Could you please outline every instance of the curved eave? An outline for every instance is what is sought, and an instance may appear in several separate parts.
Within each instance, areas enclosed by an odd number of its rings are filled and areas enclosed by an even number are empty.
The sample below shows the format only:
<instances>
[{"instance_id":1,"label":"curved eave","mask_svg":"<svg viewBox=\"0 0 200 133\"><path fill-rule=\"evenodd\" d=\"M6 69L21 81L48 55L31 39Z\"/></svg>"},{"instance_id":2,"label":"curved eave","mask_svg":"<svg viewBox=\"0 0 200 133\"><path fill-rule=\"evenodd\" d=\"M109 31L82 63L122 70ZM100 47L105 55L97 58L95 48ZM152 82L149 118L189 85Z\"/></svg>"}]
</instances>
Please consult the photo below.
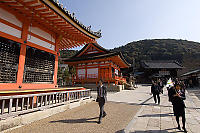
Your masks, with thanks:
<instances>
[{"instance_id":1,"label":"curved eave","mask_svg":"<svg viewBox=\"0 0 200 133\"><path fill-rule=\"evenodd\" d=\"M91 32L91 30L84 29L83 26L78 25L78 23L80 23L77 19L73 19L65 12L55 5L55 3L50 1L50 0L1 0L0 2L1 8L2 8L10 12L16 16L22 22L24 22L24 18L25 19L31 23L33 27L38 27L48 32L55 38L58 40L56 44L56 51L60 50L73 48L78 47L84 45L88 43L93 43L101 36L95 36L94 32Z\"/></svg>"},{"instance_id":2,"label":"curved eave","mask_svg":"<svg viewBox=\"0 0 200 133\"><path fill-rule=\"evenodd\" d=\"M119 55L115 56L112 58L112 61L116 64L121 68L126 68L130 67L130 63L129 65L124 59L121 59L123 58Z\"/></svg>"},{"instance_id":3,"label":"curved eave","mask_svg":"<svg viewBox=\"0 0 200 133\"><path fill-rule=\"evenodd\" d=\"M65 20L71 24L76 28L88 36L96 40L97 39L101 37L101 34L97 35L93 33L96 33L92 31L82 24L71 14L67 11L65 11L65 9L61 7L52 0L41 0L45 3L57 13L63 17L64 19L65 17Z\"/></svg>"},{"instance_id":4,"label":"curved eave","mask_svg":"<svg viewBox=\"0 0 200 133\"><path fill-rule=\"evenodd\" d=\"M72 58L80 56L86 51L84 50L88 50L87 49L90 45L94 45L94 47L97 47L95 48L103 52L104 53L108 53L110 52L106 49L100 46L99 44L95 43L89 43L87 44L79 51L75 54Z\"/></svg>"},{"instance_id":5,"label":"curved eave","mask_svg":"<svg viewBox=\"0 0 200 133\"><path fill-rule=\"evenodd\" d=\"M130 67L130 64L127 63L126 60L125 60L120 52L116 53L112 53L101 55L95 57L87 58L74 58L74 57L66 59L65 61L64 59L65 64L77 64L86 62L99 61L103 59L110 60L116 64L117 65L121 67L119 68L126 68Z\"/></svg>"}]
</instances>

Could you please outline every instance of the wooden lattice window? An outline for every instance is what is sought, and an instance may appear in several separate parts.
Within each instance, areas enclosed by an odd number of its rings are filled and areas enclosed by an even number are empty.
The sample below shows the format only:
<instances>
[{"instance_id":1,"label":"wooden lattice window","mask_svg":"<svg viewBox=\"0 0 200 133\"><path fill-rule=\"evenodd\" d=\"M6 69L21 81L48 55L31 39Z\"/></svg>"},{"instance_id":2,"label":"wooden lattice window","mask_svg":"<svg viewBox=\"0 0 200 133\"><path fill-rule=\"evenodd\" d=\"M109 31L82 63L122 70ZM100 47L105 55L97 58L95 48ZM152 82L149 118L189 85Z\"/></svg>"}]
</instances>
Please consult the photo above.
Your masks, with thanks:
<instances>
[{"instance_id":1,"label":"wooden lattice window","mask_svg":"<svg viewBox=\"0 0 200 133\"><path fill-rule=\"evenodd\" d=\"M23 80L24 83L53 83L54 71L55 57L56 56L52 54L32 47L27 47L25 63L25 67L24 71Z\"/></svg>"},{"instance_id":2,"label":"wooden lattice window","mask_svg":"<svg viewBox=\"0 0 200 133\"><path fill-rule=\"evenodd\" d=\"M16 83L17 79L18 64L19 60L20 50L20 44L11 40L1 37L0 38L0 83Z\"/></svg>"}]
</instances>

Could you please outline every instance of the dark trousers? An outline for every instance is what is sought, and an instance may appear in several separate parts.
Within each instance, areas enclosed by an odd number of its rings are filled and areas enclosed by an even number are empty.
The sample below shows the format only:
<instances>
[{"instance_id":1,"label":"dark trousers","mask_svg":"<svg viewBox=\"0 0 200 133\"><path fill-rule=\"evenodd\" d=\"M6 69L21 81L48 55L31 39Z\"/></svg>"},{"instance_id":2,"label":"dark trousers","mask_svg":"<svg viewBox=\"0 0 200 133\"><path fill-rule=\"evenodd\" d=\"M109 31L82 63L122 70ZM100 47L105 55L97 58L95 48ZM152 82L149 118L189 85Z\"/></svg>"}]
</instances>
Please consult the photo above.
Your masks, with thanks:
<instances>
[{"instance_id":1,"label":"dark trousers","mask_svg":"<svg viewBox=\"0 0 200 133\"><path fill-rule=\"evenodd\" d=\"M185 114L183 114L181 115L182 119L183 128L185 128L185 120L186 122ZM176 116L176 120L179 127L180 127L179 118L181 116Z\"/></svg>"},{"instance_id":2,"label":"dark trousers","mask_svg":"<svg viewBox=\"0 0 200 133\"><path fill-rule=\"evenodd\" d=\"M100 113L99 117L99 121L101 121L101 120L104 114L105 116L106 114L106 112L104 110L105 98L101 97L100 99L99 97L99 101L98 104L99 102Z\"/></svg>"},{"instance_id":3,"label":"dark trousers","mask_svg":"<svg viewBox=\"0 0 200 133\"><path fill-rule=\"evenodd\" d=\"M155 93L153 93L153 95L155 103L157 103L157 99L158 100L158 104L160 104L160 98L159 94Z\"/></svg>"}]
</instances>

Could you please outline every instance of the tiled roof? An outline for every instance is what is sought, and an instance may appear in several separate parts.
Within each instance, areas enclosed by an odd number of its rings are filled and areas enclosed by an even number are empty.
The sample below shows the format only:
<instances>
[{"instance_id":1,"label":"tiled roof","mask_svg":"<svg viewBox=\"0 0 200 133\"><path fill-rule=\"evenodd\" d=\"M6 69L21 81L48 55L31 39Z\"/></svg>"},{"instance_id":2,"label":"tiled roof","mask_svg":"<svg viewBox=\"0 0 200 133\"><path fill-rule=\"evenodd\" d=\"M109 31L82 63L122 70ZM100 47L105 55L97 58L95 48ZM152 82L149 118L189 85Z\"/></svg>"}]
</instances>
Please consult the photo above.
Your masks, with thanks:
<instances>
[{"instance_id":1,"label":"tiled roof","mask_svg":"<svg viewBox=\"0 0 200 133\"><path fill-rule=\"evenodd\" d=\"M69 62L73 62L87 60L99 59L108 57L115 56L121 54L118 52L111 52L109 53L105 53L107 54L101 53L97 53L85 55L83 55L79 57L72 57L64 60L64 61Z\"/></svg>"},{"instance_id":2,"label":"tiled roof","mask_svg":"<svg viewBox=\"0 0 200 133\"><path fill-rule=\"evenodd\" d=\"M75 55L73 57L65 59L62 60L65 62L72 62L81 61L90 60L101 59L109 57L118 56L119 56L124 63L128 66L130 66L130 64L126 61L121 52L112 52L102 47L98 44L96 43L92 43L92 44L93 45L94 45L101 50L105 52L100 53L96 53L84 55L84 54L80 56L77 56L83 51L85 50L83 49L86 49L88 45L91 44L90 42L89 44L86 45Z\"/></svg>"},{"instance_id":3,"label":"tiled roof","mask_svg":"<svg viewBox=\"0 0 200 133\"><path fill-rule=\"evenodd\" d=\"M172 60L144 60L140 62L142 63L141 64L143 68L169 68L167 69L171 68L175 68L180 69L184 67L176 61Z\"/></svg>"},{"instance_id":4,"label":"tiled roof","mask_svg":"<svg viewBox=\"0 0 200 133\"><path fill-rule=\"evenodd\" d=\"M89 45L91 44L95 46L99 49L105 52L105 53L109 53L109 50L106 49L99 45L100 44L94 43L89 43L87 44L79 51L71 58L74 58L84 51L88 46Z\"/></svg>"},{"instance_id":5,"label":"tiled roof","mask_svg":"<svg viewBox=\"0 0 200 133\"><path fill-rule=\"evenodd\" d=\"M191 71L190 71L180 76L186 76L194 74L196 74L200 73L200 69L195 70Z\"/></svg>"},{"instance_id":6,"label":"tiled roof","mask_svg":"<svg viewBox=\"0 0 200 133\"><path fill-rule=\"evenodd\" d=\"M59 3L59 0L49 0L53 2L51 3L55 3L53 4L55 5L59 8L68 16L76 23L84 29L90 33L94 35L99 38L101 37L101 30L100 30L96 32L95 32L91 30L91 26L88 26L88 27L83 24L75 17L75 13L70 13L70 11L69 11L64 7L62 3Z\"/></svg>"}]
</instances>

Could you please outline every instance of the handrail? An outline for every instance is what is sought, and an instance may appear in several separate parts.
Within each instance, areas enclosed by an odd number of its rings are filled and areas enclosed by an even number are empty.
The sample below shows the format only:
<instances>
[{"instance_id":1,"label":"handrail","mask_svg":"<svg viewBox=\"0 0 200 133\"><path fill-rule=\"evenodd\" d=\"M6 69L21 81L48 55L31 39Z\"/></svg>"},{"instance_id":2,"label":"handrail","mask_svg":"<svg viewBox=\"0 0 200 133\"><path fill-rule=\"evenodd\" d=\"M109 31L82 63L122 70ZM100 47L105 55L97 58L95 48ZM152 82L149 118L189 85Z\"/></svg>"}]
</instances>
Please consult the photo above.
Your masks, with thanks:
<instances>
[{"instance_id":1,"label":"handrail","mask_svg":"<svg viewBox=\"0 0 200 133\"><path fill-rule=\"evenodd\" d=\"M83 90L67 91L54 92L35 94L20 95L6 96L0 96L0 108L1 112L0 115L0 119L4 119L11 116L14 116L30 112L40 110L65 104L81 100L88 99L91 97L91 92L88 88L87 90Z\"/></svg>"}]
</instances>

